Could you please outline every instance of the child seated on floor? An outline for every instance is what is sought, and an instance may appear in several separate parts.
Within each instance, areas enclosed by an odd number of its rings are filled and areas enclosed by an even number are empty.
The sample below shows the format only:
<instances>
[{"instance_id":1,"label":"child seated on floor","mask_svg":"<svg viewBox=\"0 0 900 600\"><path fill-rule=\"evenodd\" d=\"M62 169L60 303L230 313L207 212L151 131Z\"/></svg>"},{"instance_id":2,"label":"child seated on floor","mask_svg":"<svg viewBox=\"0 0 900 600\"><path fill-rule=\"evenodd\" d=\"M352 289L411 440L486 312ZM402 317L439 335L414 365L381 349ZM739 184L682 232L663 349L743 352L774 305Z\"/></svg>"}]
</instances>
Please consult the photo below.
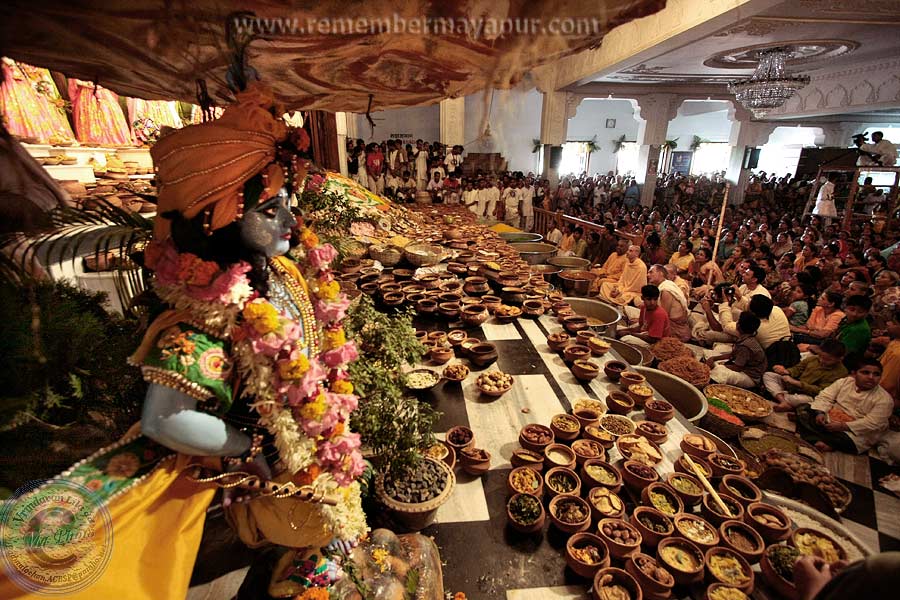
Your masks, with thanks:
<instances>
[{"instance_id":1,"label":"child seated on floor","mask_svg":"<svg viewBox=\"0 0 900 600\"><path fill-rule=\"evenodd\" d=\"M733 344L732 352L707 358L707 363L710 368L710 379L717 383L731 385L747 389L751 389L760 385L761 379L767 368L767 361L765 352L755 337L760 325L760 319L749 311L742 311L737 322L738 340Z\"/></svg>"},{"instance_id":2,"label":"child seated on floor","mask_svg":"<svg viewBox=\"0 0 900 600\"><path fill-rule=\"evenodd\" d=\"M863 453L878 442L886 430L893 408L893 399L880 385L883 369L881 363L876 359L865 357L860 359L851 375L835 382L821 392L811 404L801 405L797 410L798 433L819 450L825 452L836 450L854 454Z\"/></svg>"},{"instance_id":3,"label":"child seated on floor","mask_svg":"<svg viewBox=\"0 0 900 600\"><path fill-rule=\"evenodd\" d=\"M818 355L808 356L795 366L788 369L781 365L774 365L771 370L763 375L763 385L777 402L774 408L775 412L788 412L801 405L813 402L815 396L837 380L847 376L848 372L841 362L846 352L844 345L837 340L827 340L821 344Z\"/></svg>"},{"instance_id":4,"label":"child seated on floor","mask_svg":"<svg viewBox=\"0 0 900 600\"><path fill-rule=\"evenodd\" d=\"M634 326L620 330L620 334L624 335L622 340L644 346L658 342L662 338L670 336L670 322L667 312L659 305L660 289L653 285L644 285L641 289L641 298L643 302L640 311L638 323Z\"/></svg>"}]
</instances>

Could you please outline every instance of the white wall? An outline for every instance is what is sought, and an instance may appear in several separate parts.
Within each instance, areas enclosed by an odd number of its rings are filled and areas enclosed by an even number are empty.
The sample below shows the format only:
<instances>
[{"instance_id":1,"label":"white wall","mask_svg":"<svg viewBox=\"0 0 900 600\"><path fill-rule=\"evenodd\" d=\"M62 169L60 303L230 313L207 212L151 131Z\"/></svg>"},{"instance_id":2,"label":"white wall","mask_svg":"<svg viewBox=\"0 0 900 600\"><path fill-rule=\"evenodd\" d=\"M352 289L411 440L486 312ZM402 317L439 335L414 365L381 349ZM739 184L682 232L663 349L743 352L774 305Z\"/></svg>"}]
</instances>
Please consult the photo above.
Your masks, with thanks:
<instances>
[{"instance_id":1,"label":"white wall","mask_svg":"<svg viewBox=\"0 0 900 600\"><path fill-rule=\"evenodd\" d=\"M731 105L728 101L700 101L686 100L679 108L677 116L670 122L667 130L666 139L671 140L678 139L677 151L688 151L695 135L709 142L728 142L732 124L727 112Z\"/></svg>"},{"instance_id":2,"label":"white wall","mask_svg":"<svg viewBox=\"0 0 900 600\"><path fill-rule=\"evenodd\" d=\"M465 97L465 152L499 153L507 160L509 170L526 172L531 171L540 172L537 162L538 153L533 153L533 140L540 137L540 130L542 95L535 89L529 90L514 89L510 90L494 90L491 104L491 92L470 95ZM491 133L490 141L480 139L486 123L485 117L490 107L489 121Z\"/></svg>"},{"instance_id":3,"label":"white wall","mask_svg":"<svg viewBox=\"0 0 900 600\"><path fill-rule=\"evenodd\" d=\"M357 132L358 136L368 142L380 142L387 139L396 138L402 135L403 142L415 144L415 140L420 138L429 142L440 141L440 109L439 104L426 106L395 109L371 113L376 126L373 133L372 128L364 114L356 114Z\"/></svg>"},{"instance_id":4,"label":"white wall","mask_svg":"<svg viewBox=\"0 0 900 600\"><path fill-rule=\"evenodd\" d=\"M616 168L616 157L613 151L615 141L624 134L627 141L635 141L638 128L638 124L634 117L634 109L630 100L612 99L598 99L590 98L582 101L578 108L575 116L568 121L567 141L588 141L595 136L600 149L591 155L589 170L591 174L603 174ZM615 119L615 127L606 129L606 119Z\"/></svg>"}]
</instances>

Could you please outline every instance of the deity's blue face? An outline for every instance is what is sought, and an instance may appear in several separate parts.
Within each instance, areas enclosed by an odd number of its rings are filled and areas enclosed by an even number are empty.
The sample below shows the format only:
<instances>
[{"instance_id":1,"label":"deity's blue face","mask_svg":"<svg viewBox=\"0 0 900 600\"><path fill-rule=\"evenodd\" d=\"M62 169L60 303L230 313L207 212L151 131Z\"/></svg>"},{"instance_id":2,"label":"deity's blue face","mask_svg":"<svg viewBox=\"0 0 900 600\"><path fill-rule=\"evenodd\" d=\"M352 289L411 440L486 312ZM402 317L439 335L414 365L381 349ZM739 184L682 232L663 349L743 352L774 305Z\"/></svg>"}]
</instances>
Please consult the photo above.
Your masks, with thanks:
<instances>
[{"instance_id":1,"label":"deity's blue face","mask_svg":"<svg viewBox=\"0 0 900 600\"><path fill-rule=\"evenodd\" d=\"M243 243L251 250L263 254L268 258L285 254L289 249L290 245L291 231L296 222L290 210L290 196L284 187L276 195L263 201L253 209L245 213L239 225L240 237Z\"/></svg>"}]
</instances>

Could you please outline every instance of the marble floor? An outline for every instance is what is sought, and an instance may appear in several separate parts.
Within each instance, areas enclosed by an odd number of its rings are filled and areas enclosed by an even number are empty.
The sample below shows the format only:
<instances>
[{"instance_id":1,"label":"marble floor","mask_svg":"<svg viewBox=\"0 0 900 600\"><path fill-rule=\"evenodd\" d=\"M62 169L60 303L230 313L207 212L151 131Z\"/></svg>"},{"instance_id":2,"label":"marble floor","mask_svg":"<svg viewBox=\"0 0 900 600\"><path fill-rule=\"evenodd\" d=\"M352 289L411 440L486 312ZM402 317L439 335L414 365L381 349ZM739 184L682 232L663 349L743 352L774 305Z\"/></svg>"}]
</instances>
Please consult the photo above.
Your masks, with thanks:
<instances>
[{"instance_id":1,"label":"marble floor","mask_svg":"<svg viewBox=\"0 0 900 600\"><path fill-rule=\"evenodd\" d=\"M464 592L469 600L571 600L588 598L590 582L575 575L566 567L563 556L566 539L550 526L543 533L530 536L519 534L506 527L506 480L511 467L508 459L517 447L518 430L525 424L535 422L548 423L553 415L569 410L574 401L581 398L603 399L609 384L602 376L586 386L575 380L559 356L547 347L546 335L561 328L554 319L545 315L537 320L520 319L509 325L490 322L470 331L471 336L497 344L499 360L485 369L499 369L516 377L513 389L498 400L481 396L473 383L481 369L475 368L462 384L443 382L421 397L442 413L436 428L439 438L453 425L467 425L475 432L476 444L492 453L492 468L482 477L471 477L457 469L458 484L450 500L438 510L434 523L421 532L432 537L440 548L443 566L445 592ZM853 501L840 519L849 531L874 551L900 550L900 498L877 486L880 477L899 470L869 456L851 456L835 453L827 456L827 467L853 491ZM243 579L249 559L234 557L236 569L217 579L215 574L204 574L204 558L200 556L190 600L231 597L223 592ZM430 330L459 328L456 324L430 320L415 323L417 327ZM776 418L769 424L791 429L792 423ZM215 518L208 520L207 528L215 531ZM230 530L219 528L220 535L228 535ZM427 365L440 372L443 366Z\"/></svg>"}]
</instances>

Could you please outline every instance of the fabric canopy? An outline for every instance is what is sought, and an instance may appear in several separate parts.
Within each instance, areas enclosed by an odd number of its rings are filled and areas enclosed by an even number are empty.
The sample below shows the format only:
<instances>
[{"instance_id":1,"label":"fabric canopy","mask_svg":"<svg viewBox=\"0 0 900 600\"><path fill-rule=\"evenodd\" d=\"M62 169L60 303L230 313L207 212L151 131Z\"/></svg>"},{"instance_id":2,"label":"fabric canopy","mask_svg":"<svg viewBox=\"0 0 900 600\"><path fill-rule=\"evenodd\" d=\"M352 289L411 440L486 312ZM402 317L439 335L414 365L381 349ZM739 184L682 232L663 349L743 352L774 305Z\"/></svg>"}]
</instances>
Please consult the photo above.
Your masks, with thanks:
<instances>
[{"instance_id":1,"label":"fabric canopy","mask_svg":"<svg viewBox=\"0 0 900 600\"><path fill-rule=\"evenodd\" d=\"M213 99L220 105L231 101L225 79L230 57L225 33L228 17L239 10L256 16L237 20L240 29L258 34L249 47L249 63L274 90L288 109L317 109L352 112L428 104L488 88L516 86L531 68L598 45L611 28L662 9L666 0L486 0L363 2L359 0L290 1L286 0L41 0L4 0L0 5L0 54L97 83L121 94L148 99L175 99L196 102L196 80L204 80Z\"/></svg>"}]
</instances>

